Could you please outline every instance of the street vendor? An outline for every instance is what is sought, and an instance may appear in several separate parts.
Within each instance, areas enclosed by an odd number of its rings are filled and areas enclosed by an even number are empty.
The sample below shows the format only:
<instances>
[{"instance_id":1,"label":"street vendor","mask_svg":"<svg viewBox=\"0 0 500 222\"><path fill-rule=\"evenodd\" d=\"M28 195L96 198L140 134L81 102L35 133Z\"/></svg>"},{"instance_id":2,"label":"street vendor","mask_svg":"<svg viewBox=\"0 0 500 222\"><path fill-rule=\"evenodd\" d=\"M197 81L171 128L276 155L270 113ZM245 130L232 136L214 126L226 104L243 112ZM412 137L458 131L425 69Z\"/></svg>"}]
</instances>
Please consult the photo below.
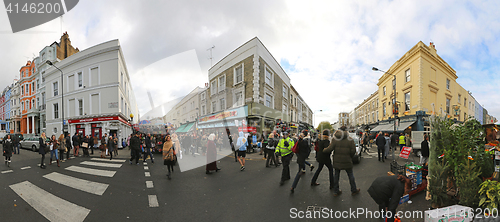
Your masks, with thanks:
<instances>
[{"instance_id":1,"label":"street vendor","mask_svg":"<svg viewBox=\"0 0 500 222\"><path fill-rule=\"evenodd\" d=\"M396 215L396 210L399 204L400 198L411 189L411 181L407 177L402 175L396 176L382 176L375 179L370 187L369 186L368 192L374 201L379 205L379 209L382 215L386 217L388 222L393 222Z\"/></svg>"}]
</instances>

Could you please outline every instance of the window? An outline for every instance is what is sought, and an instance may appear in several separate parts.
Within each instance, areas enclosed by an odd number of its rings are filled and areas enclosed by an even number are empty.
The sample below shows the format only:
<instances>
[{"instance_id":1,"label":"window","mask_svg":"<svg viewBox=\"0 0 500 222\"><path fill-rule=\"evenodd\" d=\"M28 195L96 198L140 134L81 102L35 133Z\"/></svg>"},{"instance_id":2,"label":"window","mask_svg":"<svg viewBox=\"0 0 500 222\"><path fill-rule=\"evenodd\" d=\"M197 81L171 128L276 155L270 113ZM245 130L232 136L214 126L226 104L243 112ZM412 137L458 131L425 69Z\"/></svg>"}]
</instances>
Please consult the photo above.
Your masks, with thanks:
<instances>
[{"instance_id":1,"label":"window","mask_svg":"<svg viewBox=\"0 0 500 222\"><path fill-rule=\"evenodd\" d=\"M201 95L201 99L203 102L206 98L205 92L204 91Z\"/></svg>"},{"instance_id":2,"label":"window","mask_svg":"<svg viewBox=\"0 0 500 222\"><path fill-rule=\"evenodd\" d=\"M124 109L124 100L122 96L121 99L121 109Z\"/></svg>"},{"instance_id":3,"label":"window","mask_svg":"<svg viewBox=\"0 0 500 222\"><path fill-rule=\"evenodd\" d=\"M21 94L24 95L24 85L22 85L21 88Z\"/></svg>"},{"instance_id":4,"label":"window","mask_svg":"<svg viewBox=\"0 0 500 222\"><path fill-rule=\"evenodd\" d=\"M35 81L37 82L37 86L36 88L38 91L39 87L39 80Z\"/></svg>"},{"instance_id":5,"label":"window","mask_svg":"<svg viewBox=\"0 0 500 222\"><path fill-rule=\"evenodd\" d=\"M212 104L212 113L215 113L216 111L216 101L213 101Z\"/></svg>"},{"instance_id":6,"label":"window","mask_svg":"<svg viewBox=\"0 0 500 222\"><path fill-rule=\"evenodd\" d=\"M32 85L31 89L33 89L30 91L35 92L35 82L33 82Z\"/></svg>"},{"instance_id":7,"label":"window","mask_svg":"<svg viewBox=\"0 0 500 222\"><path fill-rule=\"evenodd\" d=\"M446 113L449 114L450 114L450 99L448 98L446 98Z\"/></svg>"},{"instance_id":8,"label":"window","mask_svg":"<svg viewBox=\"0 0 500 222\"><path fill-rule=\"evenodd\" d=\"M384 101L383 106L383 116L386 116L386 104Z\"/></svg>"},{"instance_id":9,"label":"window","mask_svg":"<svg viewBox=\"0 0 500 222\"><path fill-rule=\"evenodd\" d=\"M214 95L217 91L217 81L213 81L211 84L211 90L210 88L211 94L212 95Z\"/></svg>"},{"instance_id":10,"label":"window","mask_svg":"<svg viewBox=\"0 0 500 222\"><path fill-rule=\"evenodd\" d=\"M83 115L83 100L79 99L81 100L78 100L78 111L80 116Z\"/></svg>"},{"instance_id":11,"label":"window","mask_svg":"<svg viewBox=\"0 0 500 222\"><path fill-rule=\"evenodd\" d=\"M396 88L396 81L394 78L392 82L393 88L393 92L395 92Z\"/></svg>"},{"instance_id":12,"label":"window","mask_svg":"<svg viewBox=\"0 0 500 222\"><path fill-rule=\"evenodd\" d=\"M282 113L285 113L283 114L287 113L287 106L284 104L283 103Z\"/></svg>"},{"instance_id":13,"label":"window","mask_svg":"<svg viewBox=\"0 0 500 222\"><path fill-rule=\"evenodd\" d=\"M272 74L269 70L269 69L266 68L265 71L265 83L272 87Z\"/></svg>"},{"instance_id":14,"label":"window","mask_svg":"<svg viewBox=\"0 0 500 222\"><path fill-rule=\"evenodd\" d=\"M21 102L21 110L24 110L24 102Z\"/></svg>"},{"instance_id":15,"label":"window","mask_svg":"<svg viewBox=\"0 0 500 222\"><path fill-rule=\"evenodd\" d=\"M28 94L29 92L29 86L27 83L25 86L25 91L26 89L25 93Z\"/></svg>"},{"instance_id":16,"label":"window","mask_svg":"<svg viewBox=\"0 0 500 222\"><path fill-rule=\"evenodd\" d=\"M201 113L202 112L201 114L202 116L205 115L205 105L202 105Z\"/></svg>"},{"instance_id":17,"label":"window","mask_svg":"<svg viewBox=\"0 0 500 222\"><path fill-rule=\"evenodd\" d=\"M54 114L54 119L58 119L59 117L58 103L54 103L56 104L53 104L53 109L54 111L53 116Z\"/></svg>"},{"instance_id":18,"label":"window","mask_svg":"<svg viewBox=\"0 0 500 222\"><path fill-rule=\"evenodd\" d=\"M242 92L239 92L235 93L235 102L236 106L240 106L243 105L243 101L242 94L243 96Z\"/></svg>"},{"instance_id":19,"label":"window","mask_svg":"<svg viewBox=\"0 0 500 222\"><path fill-rule=\"evenodd\" d=\"M31 103L31 107L29 108L35 108L36 106L34 98Z\"/></svg>"},{"instance_id":20,"label":"window","mask_svg":"<svg viewBox=\"0 0 500 222\"><path fill-rule=\"evenodd\" d=\"M383 89L383 96L386 96L386 86L384 86Z\"/></svg>"},{"instance_id":21,"label":"window","mask_svg":"<svg viewBox=\"0 0 500 222\"><path fill-rule=\"evenodd\" d=\"M458 94L458 104L462 103L461 102L461 96L462 95Z\"/></svg>"},{"instance_id":22,"label":"window","mask_svg":"<svg viewBox=\"0 0 500 222\"><path fill-rule=\"evenodd\" d=\"M243 82L243 64L239 66L234 69L234 77L235 81L234 83L235 85L241 82Z\"/></svg>"},{"instance_id":23,"label":"window","mask_svg":"<svg viewBox=\"0 0 500 222\"><path fill-rule=\"evenodd\" d=\"M122 84L122 88L125 88L124 80L124 76L122 72L121 75L121 81L120 81Z\"/></svg>"},{"instance_id":24,"label":"window","mask_svg":"<svg viewBox=\"0 0 500 222\"><path fill-rule=\"evenodd\" d=\"M409 69L405 71L405 82L409 82L410 80L410 69Z\"/></svg>"},{"instance_id":25,"label":"window","mask_svg":"<svg viewBox=\"0 0 500 222\"><path fill-rule=\"evenodd\" d=\"M467 119L467 115L468 114L464 113L464 121L468 120Z\"/></svg>"},{"instance_id":26,"label":"window","mask_svg":"<svg viewBox=\"0 0 500 222\"><path fill-rule=\"evenodd\" d=\"M268 107L272 108L272 96L268 94L267 93L265 97L266 101L265 99L265 105Z\"/></svg>"},{"instance_id":27,"label":"window","mask_svg":"<svg viewBox=\"0 0 500 222\"><path fill-rule=\"evenodd\" d=\"M58 82L54 82L53 85L53 94L54 96L58 96Z\"/></svg>"},{"instance_id":28,"label":"window","mask_svg":"<svg viewBox=\"0 0 500 222\"><path fill-rule=\"evenodd\" d=\"M221 111L225 110L225 100L226 99L222 98L220 100L220 109Z\"/></svg>"},{"instance_id":29,"label":"window","mask_svg":"<svg viewBox=\"0 0 500 222\"><path fill-rule=\"evenodd\" d=\"M410 92L406 92L408 93L405 93L405 111L409 111L410 109Z\"/></svg>"},{"instance_id":30,"label":"window","mask_svg":"<svg viewBox=\"0 0 500 222\"><path fill-rule=\"evenodd\" d=\"M464 98L464 107L467 107L467 100L468 99Z\"/></svg>"},{"instance_id":31,"label":"window","mask_svg":"<svg viewBox=\"0 0 500 222\"><path fill-rule=\"evenodd\" d=\"M283 98L287 98L287 88L284 84L283 87Z\"/></svg>"},{"instance_id":32,"label":"window","mask_svg":"<svg viewBox=\"0 0 500 222\"><path fill-rule=\"evenodd\" d=\"M78 87L83 87L83 77L82 72L78 72L77 76L78 80Z\"/></svg>"},{"instance_id":33,"label":"window","mask_svg":"<svg viewBox=\"0 0 500 222\"><path fill-rule=\"evenodd\" d=\"M446 79L446 89L450 90L450 80L448 79Z\"/></svg>"},{"instance_id":34,"label":"window","mask_svg":"<svg viewBox=\"0 0 500 222\"><path fill-rule=\"evenodd\" d=\"M225 80L225 76L221 76L219 79L219 91L225 90L226 81Z\"/></svg>"}]
</instances>

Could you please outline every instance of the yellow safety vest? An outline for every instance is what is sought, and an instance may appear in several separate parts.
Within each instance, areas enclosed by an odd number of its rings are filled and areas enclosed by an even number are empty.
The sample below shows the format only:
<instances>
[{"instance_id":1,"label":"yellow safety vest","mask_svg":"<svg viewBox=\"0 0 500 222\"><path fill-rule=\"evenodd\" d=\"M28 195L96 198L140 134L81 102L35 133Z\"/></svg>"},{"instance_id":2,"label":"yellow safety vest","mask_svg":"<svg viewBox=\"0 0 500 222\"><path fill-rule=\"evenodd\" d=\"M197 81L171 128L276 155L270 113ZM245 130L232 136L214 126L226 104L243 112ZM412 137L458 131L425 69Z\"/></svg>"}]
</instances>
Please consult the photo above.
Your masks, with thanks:
<instances>
[{"instance_id":1,"label":"yellow safety vest","mask_svg":"<svg viewBox=\"0 0 500 222\"><path fill-rule=\"evenodd\" d=\"M405 140L406 140L405 136L400 136L399 139L399 144L405 144Z\"/></svg>"},{"instance_id":2,"label":"yellow safety vest","mask_svg":"<svg viewBox=\"0 0 500 222\"><path fill-rule=\"evenodd\" d=\"M282 157L290 154L291 152L292 154L292 148L294 145L294 141L288 137L285 139L281 138L276 148L276 151L274 152L280 152ZM287 140L289 144L288 148L287 146L286 148L284 143L286 139Z\"/></svg>"}]
</instances>

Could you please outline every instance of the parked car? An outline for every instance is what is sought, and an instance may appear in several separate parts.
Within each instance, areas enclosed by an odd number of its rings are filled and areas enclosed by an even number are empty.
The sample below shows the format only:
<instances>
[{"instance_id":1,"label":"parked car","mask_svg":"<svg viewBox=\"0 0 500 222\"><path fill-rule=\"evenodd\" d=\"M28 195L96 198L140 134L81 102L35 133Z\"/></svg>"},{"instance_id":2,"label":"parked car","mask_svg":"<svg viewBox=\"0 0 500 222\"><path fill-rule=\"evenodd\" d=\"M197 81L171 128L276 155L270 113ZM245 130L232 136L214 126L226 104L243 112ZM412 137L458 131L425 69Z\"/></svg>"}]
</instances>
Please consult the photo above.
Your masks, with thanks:
<instances>
[{"instance_id":1,"label":"parked car","mask_svg":"<svg viewBox=\"0 0 500 222\"><path fill-rule=\"evenodd\" d=\"M27 138L20 141L20 144L21 148L32 150L32 151L37 152L39 149L39 137L35 137L31 138Z\"/></svg>"},{"instance_id":2,"label":"parked car","mask_svg":"<svg viewBox=\"0 0 500 222\"><path fill-rule=\"evenodd\" d=\"M355 143L356 148L356 152L352 160L354 164L356 164L360 163L361 159L361 153L362 155L360 144L360 138L354 133L349 133L349 137L353 139Z\"/></svg>"}]
</instances>

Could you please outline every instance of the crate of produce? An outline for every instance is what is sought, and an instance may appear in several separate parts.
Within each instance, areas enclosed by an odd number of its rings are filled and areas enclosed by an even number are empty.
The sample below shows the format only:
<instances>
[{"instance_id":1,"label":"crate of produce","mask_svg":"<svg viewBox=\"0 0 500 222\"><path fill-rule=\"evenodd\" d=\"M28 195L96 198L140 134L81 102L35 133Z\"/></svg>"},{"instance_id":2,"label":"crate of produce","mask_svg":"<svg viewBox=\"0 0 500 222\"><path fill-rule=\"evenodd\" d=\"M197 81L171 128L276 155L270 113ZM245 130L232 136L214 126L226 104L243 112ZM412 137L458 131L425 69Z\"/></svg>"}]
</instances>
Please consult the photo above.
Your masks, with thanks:
<instances>
[{"instance_id":1,"label":"crate of produce","mask_svg":"<svg viewBox=\"0 0 500 222\"><path fill-rule=\"evenodd\" d=\"M413 173L420 172L422 170L422 166L417 165L413 163L410 163L405 165L406 171L413 172Z\"/></svg>"},{"instance_id":2,"label":"crate of produce","mask_svg":"<svg viewBox=\"0 0 500 222\"><path fill-rule=\"evenodd\" d=\"M390 163L391 172L395 174L396 175L406 175L405 165L401 165L399 164L395 161L394 161Z\"/></svg>"}]
</instances>

